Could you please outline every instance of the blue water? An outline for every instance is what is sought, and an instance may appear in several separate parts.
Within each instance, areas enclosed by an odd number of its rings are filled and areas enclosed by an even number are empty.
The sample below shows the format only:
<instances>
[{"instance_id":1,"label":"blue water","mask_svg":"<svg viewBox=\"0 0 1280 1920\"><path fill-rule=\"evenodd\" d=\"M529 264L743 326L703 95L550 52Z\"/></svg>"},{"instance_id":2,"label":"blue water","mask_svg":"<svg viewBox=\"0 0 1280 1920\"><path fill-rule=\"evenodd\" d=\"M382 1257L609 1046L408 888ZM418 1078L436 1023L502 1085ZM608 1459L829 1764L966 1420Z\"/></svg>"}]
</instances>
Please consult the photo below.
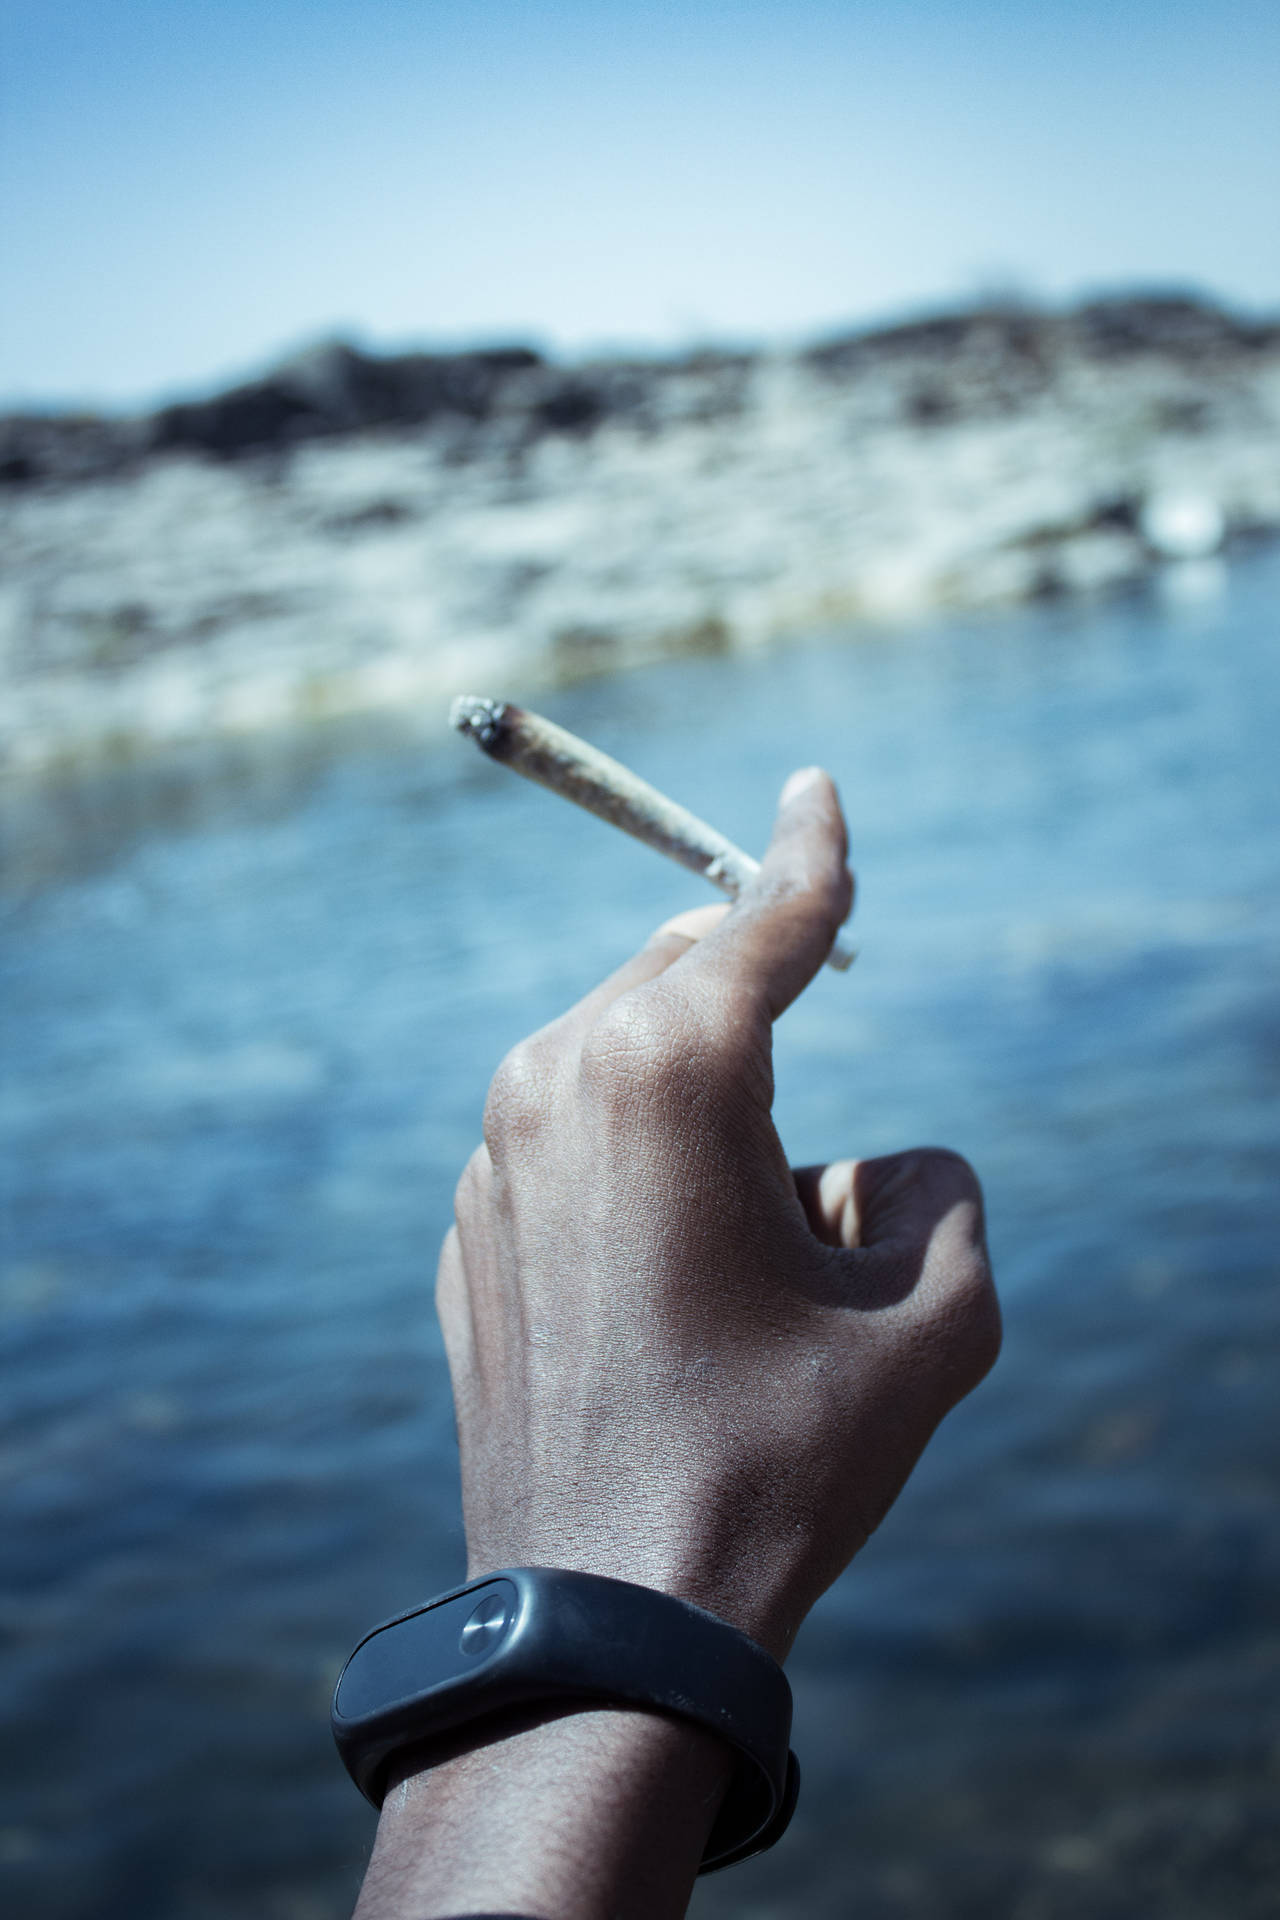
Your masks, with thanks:
<instances>
[{"instance_id":1,"label":"blue water","mask_svg":"<svg viewBox=\"0 0 1280 1920\"><path fill-rule=\"evenodd\" d=\"M906 634L822 634L761 657L697 659L560 692L539 702L751 845L764 841L779 781L794 764L824 761L844 790L860 884L855 971L821 978L779 1026L778 1120L797 1162L939 1140L969 1154L985 1180L1008 1338L997 1372L944 1427L898 1508L811 1620L791 1662L805 1790L791 1836L772 1854L698 1889L701 1920L1109 1916L1249 1920L1277 1910L1280 1761L1280 1296L1277 1292L1280 556L1242 562L1217 594L1159 591L1099 608L1058 607ZM698 883L485 762L443 729L308 737L7 798L3 931L0 1627L0 1885L7 1910L37 1920L326 1920L350 1910L372 1825L330 1750L326 1698L345 1651L370 1622L455 1579L463 1563L447 1380L429 1298L434 1257L492 1068L509 1043L573 999L668 914L702 899Z\"/></svg>"}]
</instances>

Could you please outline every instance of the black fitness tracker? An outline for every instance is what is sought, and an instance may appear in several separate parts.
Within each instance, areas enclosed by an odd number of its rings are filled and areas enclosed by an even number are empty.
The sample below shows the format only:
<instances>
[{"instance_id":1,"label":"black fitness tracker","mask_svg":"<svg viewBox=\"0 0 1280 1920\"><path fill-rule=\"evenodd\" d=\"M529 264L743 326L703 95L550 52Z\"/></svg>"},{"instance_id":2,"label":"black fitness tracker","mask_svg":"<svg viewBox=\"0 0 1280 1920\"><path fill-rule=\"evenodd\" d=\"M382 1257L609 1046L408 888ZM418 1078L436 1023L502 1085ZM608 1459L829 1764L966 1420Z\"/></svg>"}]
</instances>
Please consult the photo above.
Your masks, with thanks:
<instances>
[{"instance_id":1,"label":"black fitness tracker","mask_svg":"<svg viewBox=\"0 0 1280 1920\"><path fill-rule=\"evenodd\" d=\"M694 1721L731 1743L738 1763L707 1845L700 1873L725 1866L770 1847L785 1832L796 1803L800 1770L789 1748L792 1696L782 1668L747 1635L695 1605L651 1589L587 1573L517 1567L495 1573L378 1625L358 1644L338 1678L330 1721L342 1762L365 1797L380 1808L394 1755L411 1746L431 1765L431 1741L485 1717L532 1704L577 1701L649 1708Z\"/></svg>"}]
</instances>

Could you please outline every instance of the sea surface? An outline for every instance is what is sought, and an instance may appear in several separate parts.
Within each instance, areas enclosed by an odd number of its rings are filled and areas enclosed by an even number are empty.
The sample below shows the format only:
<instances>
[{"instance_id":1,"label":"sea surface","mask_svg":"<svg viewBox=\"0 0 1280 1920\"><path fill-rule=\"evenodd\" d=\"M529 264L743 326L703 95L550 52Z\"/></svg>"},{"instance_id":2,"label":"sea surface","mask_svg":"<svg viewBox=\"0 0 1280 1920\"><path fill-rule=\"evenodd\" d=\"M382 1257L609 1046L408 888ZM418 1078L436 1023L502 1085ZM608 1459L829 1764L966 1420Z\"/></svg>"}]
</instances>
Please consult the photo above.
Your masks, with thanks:
<instances>
[{"instance_id":1,"label":"sea surface","mask_svg":"<svg viewBox=\"0 0 1280 1920\"><path fill-rule=\"evenodd\" d=\"M699 1885L697 1920L1134 1920L1261 1920L1280 1903L1280 1207L1280 755L1280 555L1271 549L1232 567L1173 571L1135 597L896 632L818 632L767 654L698 658L562 690L539 703L756 848L786 772L816 759L841 782L859 877L856 967L820 978L778 1028L778 1124L796 1162L938 1141L966 1152L984 1179L1008 1336L995 1374L945 1425L883 1529L814 1612L791 1661L804 1788L792 1832L772 1854ZM346 1651L372 1622L455 1581L463 1565L449 1388L429 1288L490 1073L509 1044L581 993L665 916L704 897L698 882L485 761L432 723L306 735L77 780L5 800L1 971L3 1263L0 1279L0 1906L20 1920L336 1920L351 1909L373 1825L331 1750L327 1698Z\"/></svg>"}]
</instances>

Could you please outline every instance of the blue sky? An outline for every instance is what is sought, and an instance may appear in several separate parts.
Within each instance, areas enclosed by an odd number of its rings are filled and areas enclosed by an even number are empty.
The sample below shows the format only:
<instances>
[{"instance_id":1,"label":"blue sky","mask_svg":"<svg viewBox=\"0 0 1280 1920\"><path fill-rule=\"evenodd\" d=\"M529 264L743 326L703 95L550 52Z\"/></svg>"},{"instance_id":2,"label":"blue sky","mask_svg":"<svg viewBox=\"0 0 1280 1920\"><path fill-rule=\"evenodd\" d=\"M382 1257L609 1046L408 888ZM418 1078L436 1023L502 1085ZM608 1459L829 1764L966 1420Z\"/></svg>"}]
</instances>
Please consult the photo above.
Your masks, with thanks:
<instances>
[{"instance_id":1,"label":"blue sky","mask_svg":"<svg viewBox=\"0 0 1280 1920\"><path fill-rule=\"evenodd\" d=\"M1280 10L1279 0L904 1L547 5L502 0L0 0L0 395L125 403L217 382L306 340L338 331L375 345L528 339L562 350L713 338L789 338L1012 286L1047 299L1135 283L1199 284L1249 307L1280 309Z\"/></svg>"}]
</instances>

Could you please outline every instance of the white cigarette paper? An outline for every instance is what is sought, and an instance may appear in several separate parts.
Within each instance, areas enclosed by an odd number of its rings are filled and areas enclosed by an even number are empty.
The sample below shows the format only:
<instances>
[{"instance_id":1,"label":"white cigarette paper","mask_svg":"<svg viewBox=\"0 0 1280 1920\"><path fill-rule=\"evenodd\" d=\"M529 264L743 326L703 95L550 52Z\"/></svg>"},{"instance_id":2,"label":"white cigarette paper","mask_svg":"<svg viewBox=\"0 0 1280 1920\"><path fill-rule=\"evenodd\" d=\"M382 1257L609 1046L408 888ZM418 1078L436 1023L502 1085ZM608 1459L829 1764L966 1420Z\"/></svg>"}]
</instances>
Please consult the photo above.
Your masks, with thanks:
<instances>
[{"instance_id":1,"label":"white cigarette paper","mask_svg":"<svg viewBox=\"0 0 1280 1920\"><path fill-rule=\"evenodd\" d=\"M697 873L734 899L759 869L759 863L702 820L607 755L551 721L512 704L475 696L459 696L452 704L449 721L456 730L474 740L487 755L588 810ZM856 952L837 937L826 963L840 971L849 967Z\"/></svg>"}]
</instances>

